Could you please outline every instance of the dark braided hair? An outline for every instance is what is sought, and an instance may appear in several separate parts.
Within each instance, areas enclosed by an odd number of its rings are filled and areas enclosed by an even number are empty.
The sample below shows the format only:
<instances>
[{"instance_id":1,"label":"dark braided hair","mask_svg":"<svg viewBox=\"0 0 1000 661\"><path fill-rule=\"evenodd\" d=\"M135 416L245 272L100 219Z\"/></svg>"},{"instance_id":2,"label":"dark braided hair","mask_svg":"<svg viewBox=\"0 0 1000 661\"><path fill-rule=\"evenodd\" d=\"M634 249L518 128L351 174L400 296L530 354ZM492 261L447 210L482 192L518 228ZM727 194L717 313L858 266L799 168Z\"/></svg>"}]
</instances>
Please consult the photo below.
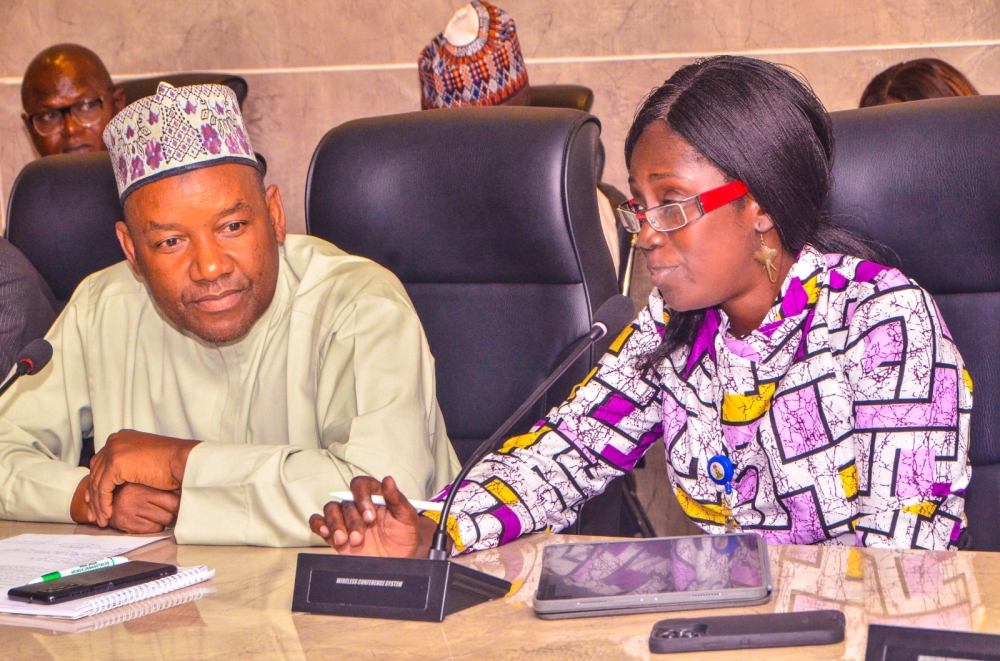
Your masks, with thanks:
<instances>
[{"instance_id":1,"label":"dark braided hair","mask_svg":"<svg viewBox=\"0 0 1000 661\"><path fill-rule=\"evenodd\" d=\"M646 97L636 115L625 142L625 159L628 168L638 139L655 121L663 121L728 178L744 182L764 212L772 219L781 243L793 255L808 243L822 252L844 253L866 259L878 259L870 244L843 228L834 225L824 208L830 191L834 144L830 116L809 86L784 68L761 60L736 56L716 56L683 67ZM705 316L705 310L671 312L662 344L642 361L647 368L653 368L680 347L691 346Z\"/></svg>"}]
</instances>

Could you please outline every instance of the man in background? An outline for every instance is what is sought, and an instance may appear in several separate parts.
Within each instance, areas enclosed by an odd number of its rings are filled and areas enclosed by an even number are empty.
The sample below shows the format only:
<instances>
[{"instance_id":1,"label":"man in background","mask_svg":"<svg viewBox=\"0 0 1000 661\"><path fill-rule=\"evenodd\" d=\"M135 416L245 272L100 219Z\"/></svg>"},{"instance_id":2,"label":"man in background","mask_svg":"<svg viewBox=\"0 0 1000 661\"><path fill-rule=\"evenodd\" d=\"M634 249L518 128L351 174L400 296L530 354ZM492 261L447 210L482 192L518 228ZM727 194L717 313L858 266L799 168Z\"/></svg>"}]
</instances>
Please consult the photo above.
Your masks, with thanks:
<instances>
[{"instance_id":1,"label":"man in background","mask_svg":"<svg viewBox=\"0 0 1000 661\"><path fill-rule=\"evenodd\" d=\"M42 51L30 63L24 75L21 91L24 112L22 116L37 151L42 157L56 154L104 151L103 131L112 118L125 107L126 100L124 90L116 88L105 65L93 51L75 44L57 44Z\"/></svg>"}]
</instances>

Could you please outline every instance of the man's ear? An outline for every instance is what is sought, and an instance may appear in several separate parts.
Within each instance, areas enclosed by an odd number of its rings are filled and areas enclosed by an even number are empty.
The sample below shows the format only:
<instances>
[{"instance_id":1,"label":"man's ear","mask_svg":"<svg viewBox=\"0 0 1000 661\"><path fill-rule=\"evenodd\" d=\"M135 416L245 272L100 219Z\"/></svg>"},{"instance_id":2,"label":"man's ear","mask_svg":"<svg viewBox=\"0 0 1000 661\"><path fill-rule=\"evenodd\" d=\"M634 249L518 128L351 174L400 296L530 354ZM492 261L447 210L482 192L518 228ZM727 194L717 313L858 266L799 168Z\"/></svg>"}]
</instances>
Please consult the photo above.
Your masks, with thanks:
<instances>
[{"instance_id":1,"label":"man's ear","mask_svg":"<svg viewBox=\"0 0 1000 661\"><path fill-rule=\"evenodd\" d=\"M124 89L120 87L115 87L112 93L112 102L115 114L119 113L127 104L126 94Z\"/></svg>"},{"instance_id":2,"label":"man's ear","mask_svg":"<svg viewBox=\"0 0 1000 661\"><path fill-rule=\"evenodd\" d=\"M286 228L285 216L281 199L280 193L276 185L272 184L265 190L265 201L274 232L278 243L283 244L287 235Z\"/></svg>"},{"instance_id":3,"label":"man's ear","mask_svg":"<svg viewBox=\"0 0 1000 661\"><path fill-rule=\"evenodd\" d=\"M140 278L144 277L136 258L134 243L130 231L126 222L118 221L115 226L118 239L126 258L135 274Z\"/></svg>"}]
</instances>

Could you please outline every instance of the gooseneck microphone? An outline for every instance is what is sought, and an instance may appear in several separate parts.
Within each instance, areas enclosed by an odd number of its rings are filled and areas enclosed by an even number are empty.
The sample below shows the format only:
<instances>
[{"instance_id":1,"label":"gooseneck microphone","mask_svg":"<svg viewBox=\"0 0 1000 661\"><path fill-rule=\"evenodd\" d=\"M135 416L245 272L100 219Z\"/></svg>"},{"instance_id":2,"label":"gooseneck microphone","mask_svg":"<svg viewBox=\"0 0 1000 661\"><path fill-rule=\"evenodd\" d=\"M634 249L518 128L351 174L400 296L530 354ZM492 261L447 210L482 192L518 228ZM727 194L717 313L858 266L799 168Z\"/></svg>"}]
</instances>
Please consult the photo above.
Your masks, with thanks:
<instances>
[{"instance_id":1,"label":"gooseneck microphone","mask_svg":"<svg viewBox=\"0 0 1000 661\"><path fill-rule=\"evenodd\" d=\"M588 349L597 341L609 334L618 335L632 320L635 313L635 307L630 298L624 295L617 295L607 300L595 313L593 324L589 332L579 340L566 357L535 390L528 398L501 426L494 434L480 445L465 464L452 483L442 509L440 521L434 536L429 554L429 560L443 560L449 557L447 546L448 536L446 529L448 516L459 487L476 464L497 447L498 443L504 440L511 430L552 386L577 360Z\"/></svg>"},{"instance_id":2,"label":"gooseneck microphone","mask_svg":"<svg viewBox=\"0 0 1000 661\"><path fill-rule=\"evenodd\" d=\"M53 349L50 343L44 339L34 339L21 352L15 364L16 368L14 373L0 387L0 395L4 394L21 376L35 374L45 367L51 359L53 354Z\"/></svg>"},{"instance_id":3,"label":"gooseneck microphone","mask_svg":"<svg viewBox=\"0 0 1000 661\"><path fill-rule=\"evenodd\" d=\"M397 558L300 553L298 557L292 604L292 611L333 615L441 622L449 614L506 595L512 586L509 582L450 560L446 528L449 512L460 485L475 465L498 445L524 416L568 369L597 341L607 335L617 335L633 319L635 308L628 296L618 295L605 302L594 315L594 322L589 332L574 343L564 359L492 436L478 447L451 484L427 559Z\"/></svg>"}]
</instances>

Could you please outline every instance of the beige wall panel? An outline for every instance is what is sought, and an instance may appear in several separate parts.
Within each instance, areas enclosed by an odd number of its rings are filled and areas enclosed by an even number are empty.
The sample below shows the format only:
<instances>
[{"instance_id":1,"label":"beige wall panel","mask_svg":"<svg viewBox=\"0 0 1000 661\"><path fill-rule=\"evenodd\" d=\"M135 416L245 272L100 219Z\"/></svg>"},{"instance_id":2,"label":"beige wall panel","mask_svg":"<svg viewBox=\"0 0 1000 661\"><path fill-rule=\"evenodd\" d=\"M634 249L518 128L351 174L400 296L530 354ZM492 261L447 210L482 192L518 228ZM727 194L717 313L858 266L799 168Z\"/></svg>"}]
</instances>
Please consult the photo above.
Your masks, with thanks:
<instances>
[{"instance_id":1,"label":"beige wall panel","mask_svg":"<svg viewBox=\"0 0 1000 661\"><path fill-rule=\"evenodd\" d=\"M832 1L772 0L740 0L725 2L714 0L643 0L628 2L561 0L520 0L502 5L515 17L527 57L545 57L589 55L624 55L691 52L698 53L770 49L840 47L892 43L916 43L1000 38L997 1L957 2L946 0L846 0Z\"/></svg>"},{"instance_id":2,"label":"beige wall panel","mask_svg":"<svg viewBox=\"0 0 1000 661\"><path fill-rule=\"evenodd\" d=\"M31 57L46 44L73 40L98 50L115 74L197 69L234 69L414 62L421 48L443 28L453 10L463 4L462 0L298 0L232 0L224 2L105 0L4 0L0 6L0 76L20 76ZM778 0L631 0L509 0L501 4L515 19L525 55L538 58L693 52L725 52L762 49L813 48L993 39L1000 38L999 0L956 2L949 0L852 0L824 1Z\"/></svg>"},{"instance_id":3,"label":"beige wall panel","mask_svg":"<svg viewBox=\"0 0 1000 661\"><path fill-rule=\"evenodd\" d=\"M45 46L63 41L82 43L100 54L113 74L185 70L246 69L343 64L414 62L421 48L445 25L457 3L450 0L332 0L233 0L209 2L188 0L2 0L0 8L0 76L21 76L29 60Z\"/></svg>"},{"instance_id":4,"label":"beige wall panel","mask_svg":"<svg viewBox=\"0 0 1000 661\"><path fill-rule=\"evenodd\" d=\"M681 66L693 62L692 58L665 58L633 61L587 62L534 65L529 72L535 84L562 83L576 83L589 86L594 90L595 100L592 112L602 120L602 136L607 156L604 179L624 192L628 192L623 150L625 137L637 107L653 87L660 84ZM764 58L794 67L806 77L829 110L841 110L856 107L865 86L874 75L898 61L920 57L942 57L964 70L982 93L993 94L1000 93L1000 46L932 49L914 49L786 54Z\"/></svg>"},{"instance_id":5,"label":"beige wall panel","mask_svg":"<svg viewBox=\"0 0 1000 661\"><path fill-rule=\"evenodd\" d=\"M268 163L267 183L276 183L281 191L290 232L305 231L304 207L305 185L310 160L319 141L328 130L350 119L375 115L407 112L419 109L419 93L415 71L350 72L247 76L251 90L244 108L254 149L264 155Z\"/></svg>"}]
</instances>

